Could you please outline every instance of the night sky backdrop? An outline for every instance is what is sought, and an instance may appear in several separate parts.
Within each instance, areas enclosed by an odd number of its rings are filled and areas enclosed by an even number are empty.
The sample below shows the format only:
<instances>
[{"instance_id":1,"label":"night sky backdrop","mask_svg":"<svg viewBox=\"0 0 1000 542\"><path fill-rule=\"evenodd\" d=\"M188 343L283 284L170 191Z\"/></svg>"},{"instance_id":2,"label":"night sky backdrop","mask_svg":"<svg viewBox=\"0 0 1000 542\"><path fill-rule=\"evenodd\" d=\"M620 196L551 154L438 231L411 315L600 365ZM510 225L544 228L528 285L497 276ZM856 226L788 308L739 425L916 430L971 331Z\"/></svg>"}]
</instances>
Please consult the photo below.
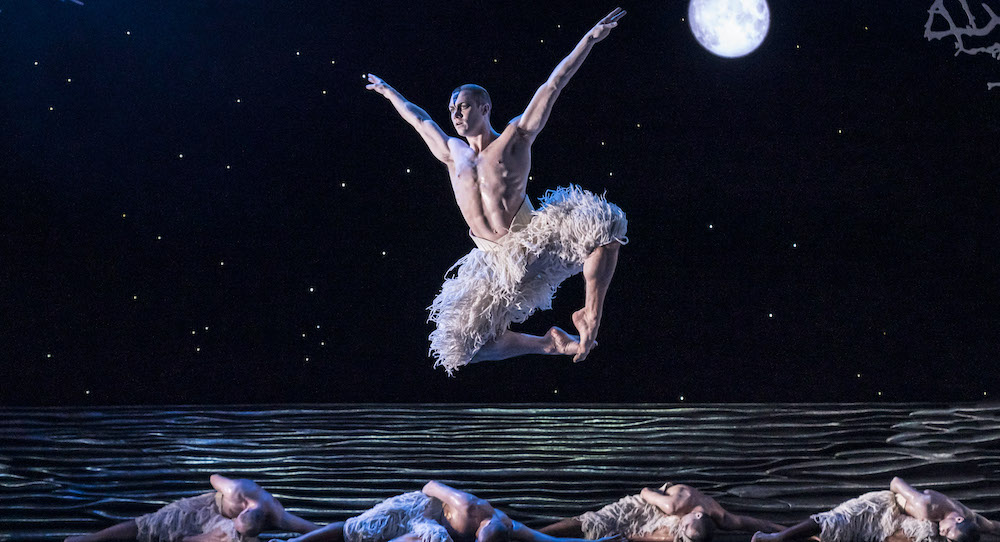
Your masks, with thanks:
<instances>
[{"instance_id":1,"label":"night sky backdrop","mask_svg":"<svg viewBox=\"0 0 1000 542\"><path fill-rule=\"evenodd\" d=\"M570 181L603 193L628 213L631 244L622 249L596 348L580 365L561 357L531 357L466 367L450 378L427 357L427 308L450 265L473 247L450 190L447 173L385 99L364 89L363 72L376 73L446 127L450 90L471 81L491 90L495 128L520 113L553 68L614 4L588 1L325 2L257 2L0 0L0 399L8 405L405 401L509 402L514 401L632 402L993 400L1000 392L998 291L1000 92L1000 62L989 54L956 54L955 38L928 41L923 34L933 0L771 1L771 30L759 50L738 60L715 57L697 44L686 23L687 1L643 1L623 5L629 13L569 82L534 147L529 197ZM565 282L551 311L538 313L518 329L539 333L556 324L571 330L570 314L584 301L581 278ZM990 35L965 39L968 48L1000 43L1000 26ZM958 1L944 3L960 27L969 24ZM970 2L979 28L990 21L979 2Z\"/></svg>"}]
</instances>

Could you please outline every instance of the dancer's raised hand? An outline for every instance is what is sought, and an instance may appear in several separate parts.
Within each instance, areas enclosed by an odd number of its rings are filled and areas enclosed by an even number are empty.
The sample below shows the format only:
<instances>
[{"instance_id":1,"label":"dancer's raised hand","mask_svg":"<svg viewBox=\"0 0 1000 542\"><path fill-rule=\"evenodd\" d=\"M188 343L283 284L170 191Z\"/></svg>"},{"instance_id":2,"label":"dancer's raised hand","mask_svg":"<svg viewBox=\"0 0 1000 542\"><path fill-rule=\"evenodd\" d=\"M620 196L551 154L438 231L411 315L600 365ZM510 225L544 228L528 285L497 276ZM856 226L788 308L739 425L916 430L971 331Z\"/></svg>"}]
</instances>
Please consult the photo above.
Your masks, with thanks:
<instances>
[{"instance_id":1,"label":"dancer's raised hand","mask_svg":"<svg viewBox=\"0 0 1000 542\"><path fill-rule=\"evenodd\" d=\"M628 12L619 7L617 7L594 26L588 34L595 43L600 41L609 35L610 31L617 26L617 22Z\"/></svg>"}]
</instances>

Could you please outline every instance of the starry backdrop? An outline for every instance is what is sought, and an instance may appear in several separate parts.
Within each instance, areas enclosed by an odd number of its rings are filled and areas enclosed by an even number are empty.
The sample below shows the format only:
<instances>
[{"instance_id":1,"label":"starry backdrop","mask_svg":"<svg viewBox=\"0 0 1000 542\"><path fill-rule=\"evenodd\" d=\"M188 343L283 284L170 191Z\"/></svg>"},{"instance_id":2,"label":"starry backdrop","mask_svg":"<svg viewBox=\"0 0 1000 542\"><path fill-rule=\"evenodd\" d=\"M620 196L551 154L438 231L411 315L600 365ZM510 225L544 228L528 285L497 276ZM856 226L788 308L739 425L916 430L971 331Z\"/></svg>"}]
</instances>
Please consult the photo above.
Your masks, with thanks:
<instances>
[{"instance_id":1,"label":"starry backdrop","mask_svg":"<svg viewBox=\"0 0 1000 542\"><path fill-rule=\"evenodd\" d=\"M613 5L589 1L511 2L161 2L1 0L0 10L0 399L7 405L406 401L410 402L605 401L631 402L992 400L998 389L998 145L1000 128L1000 63L988 54L955 54L955 40L923 37L932 1L771 2L771 30L760 49L741 59L721 59L700 48L688 27L685 1L638 1L607 39L598 44L558 100L550 121L534 145L529 197L570 181L603 193L627 211L631 230L609 293L597 348L584 363L539 356L472 366L449 378L427 356L426 310L450 264L472 248L444 170L385 99L364 89L363 72L376 73L446 126L449 91L465 82L479 82L493 94L495 127L518 115L553 68ZM538 313L518 329L542 333L552 324L571 329L570 314L582 304L582 279L565 282L551 311ZM1000 28L979 39L983 48L1000 40ZM959 24L966 23L956 2L947 5Z\"/></svg>"}]
</instances>

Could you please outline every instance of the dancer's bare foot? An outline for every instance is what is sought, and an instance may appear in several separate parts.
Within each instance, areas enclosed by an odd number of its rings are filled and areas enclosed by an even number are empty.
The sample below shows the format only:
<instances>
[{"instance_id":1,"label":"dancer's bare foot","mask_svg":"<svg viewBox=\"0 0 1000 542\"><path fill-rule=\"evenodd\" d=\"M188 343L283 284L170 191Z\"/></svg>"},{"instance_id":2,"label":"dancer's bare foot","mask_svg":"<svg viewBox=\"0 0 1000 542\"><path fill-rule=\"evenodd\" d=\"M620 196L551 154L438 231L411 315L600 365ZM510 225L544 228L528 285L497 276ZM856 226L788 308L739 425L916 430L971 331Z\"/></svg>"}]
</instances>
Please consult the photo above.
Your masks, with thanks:
<instances>
[{"instance_id":1,"label":"dancer's bare foot","mask_svg":"<svg viewBox=\"0 0 1000 542\"><path fill-rule=\"evenodd\" d=\"M764 533L758 530L752 537L751 542L771 542L775 541L779 539L778 535L774 533Z\"/></svg>"},{"instance_id":2,"label":"dancer's bare foot","mask_svg":"<svg viewBox=\"0 0 1000 542\"><path fill-rule=\"evenodd\" d=\"M557 327L551 327L545 336L549 343L546 349L546 353L553 354L558 354L573 355L578 352L580 344L578 336L572 335Z\"/></svg>"},{"instance_id":3,"label":"dancer's bare foot","mask_svg":"<svg viewBox=\"0 0 1000 542\"><path fill-rule=\"evenodd\" d=\"M577 362L584 360L588 356L590 351L596 344L596 338L600 320L600 315L585 308L575 312L572 317L573 322L577 330L580 334L579 345L579 349L572 361Z\"/></svg>"}]
</instances>

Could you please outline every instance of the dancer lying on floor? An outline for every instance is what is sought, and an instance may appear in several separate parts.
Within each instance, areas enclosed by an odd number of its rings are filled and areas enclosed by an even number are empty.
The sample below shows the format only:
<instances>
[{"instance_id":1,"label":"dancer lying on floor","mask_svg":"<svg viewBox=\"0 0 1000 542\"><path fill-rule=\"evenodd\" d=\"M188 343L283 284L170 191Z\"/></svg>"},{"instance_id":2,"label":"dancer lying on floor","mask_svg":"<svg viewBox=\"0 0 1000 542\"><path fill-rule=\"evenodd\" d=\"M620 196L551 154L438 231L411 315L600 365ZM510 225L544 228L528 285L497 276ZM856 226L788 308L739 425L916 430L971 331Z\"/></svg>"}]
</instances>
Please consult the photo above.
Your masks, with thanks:
<instances>
[{"instance_id":1,"label":"dancer lying on floor","mask_svg":"<svg viewBox=\"0 0 1000 542\"><path fill-rule=\"evenodd\" d=\"M413 104L382 79L369 73L367 88L387 98L402 118L416 130L434 156L447 167L455 199L477 247L455 264L457 276L447 279L430 307L430 318L438 327L429 337L436 366L443 366L449 375L466 364L532 354L569 355L576 361L584 360L596 343L605 297L615 270L620 245L626 243L627 220L621 209L599 196L572 185L548 191L536 212L526 194L533 142L545 126L557 97L586 59L594 45L608 36L626 12L618 7L592 27L537 90L524 111L498 132L491 125L492 101L485 89L475 84L462 85L454 90L449 103L450 119L459 137L450 137L423 109ZM548 309L558 286L567 278L582 271L585 283L585 305L571 317L580 337L572 336L556 326L540 337L508 330L510 322L523 322L537 309ZM482 48L482 36L469 32L469 46Z\"/></svg>"},{"instance_id":2,"label":"dancer lying on floor","mask_svg":"<svg viewBox=\"0 0 1000 542\"><path fill-rule=\"evenodd\" d=\"M874 491L845 502L830 511L812 515L809 519L780 532L772 534L756 533L752 542L788 542L818 536L821 542L926 542L944 539L954 542L977 542L982 532L1000 535L1000 522L991 521L977 514L959 502L933 490L918 491L897 476L892 480L889 491Z\"/></svg>"},{"instance_id":3,"label":"dancer lying on floor","mask_svg":"<svg viewBox=\"0 0 1000 542\"><path fill-rule=\"evenodd\" d=\"M209 480L216 491L174 502L163 507L157 512L124 522L91 534L66 538L66 542L95 542L111 540L137 540L141 542L234 542L255 537L263 530L270 529L303 533L318 529L317 525L287 512L273 496L253 481L244 479L231 479L214 473Z\"/></svg>"},{"instance_id":4,"label":"dancer lying on floor","mask_svg":"<svg viewBox=\"0 0 1000 542\"><path fill-rule=\"evenodd\" d=\"M512 540L527 542L584 542L579 539L556 538L536 531L510 519L506 514L492 507L488 501L432 480L424 486L421 492L410 492L387 499L359 516L340 522L333 523L292 540L300 542L505 542ZM600 540L604 542L626 542L622 536L610 536Z\"/></svg>"},{"instance_id":5,"label":"dancer lying on floor","mask_svg":"<svg viewBox=\"0 0 1000 542\"><path fill-rule=\"evenodd\" d=\"M539 530L554 536L581 536L591 540L614 533L622 534L633 542L695 542L711 540L715 530L732 531L778 531L785 527L768 521L734 514L727 511L713 499L694 488L683 484L665 484L658 489L644 488L639 495L627 496L594 512L588 512L573 518L568 518Z\"/></svg>"}]
</instances>

